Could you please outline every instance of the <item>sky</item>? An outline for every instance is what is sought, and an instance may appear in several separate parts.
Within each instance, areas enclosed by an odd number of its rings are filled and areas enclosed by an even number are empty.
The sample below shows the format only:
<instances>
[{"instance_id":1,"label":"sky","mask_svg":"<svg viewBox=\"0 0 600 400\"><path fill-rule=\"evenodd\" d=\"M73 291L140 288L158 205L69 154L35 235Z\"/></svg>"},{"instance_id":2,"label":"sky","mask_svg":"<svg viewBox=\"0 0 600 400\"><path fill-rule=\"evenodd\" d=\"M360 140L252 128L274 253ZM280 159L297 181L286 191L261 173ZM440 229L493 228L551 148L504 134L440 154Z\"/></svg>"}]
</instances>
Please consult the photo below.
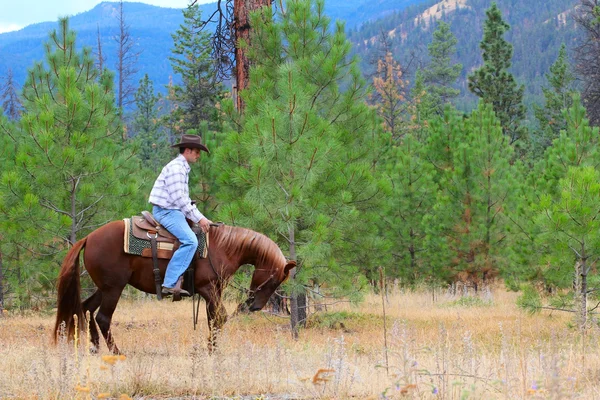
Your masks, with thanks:
<instances>
[{"instance_id":1,"label":"sky","mask_svg":"<svg viewBox=\"0 0 600 400\"><path fill-rule=\"evenodd\" d=\"M104 0L0 0L0 33L18 30L30 24L41 22L56 21L60 17L69 16L90 10ZM138 2L164 7L177 8L182 8L187 6L191 0L138 0ZM198 0L198 4L215 2L217 0Z\"/></svg>"}]
</instances>

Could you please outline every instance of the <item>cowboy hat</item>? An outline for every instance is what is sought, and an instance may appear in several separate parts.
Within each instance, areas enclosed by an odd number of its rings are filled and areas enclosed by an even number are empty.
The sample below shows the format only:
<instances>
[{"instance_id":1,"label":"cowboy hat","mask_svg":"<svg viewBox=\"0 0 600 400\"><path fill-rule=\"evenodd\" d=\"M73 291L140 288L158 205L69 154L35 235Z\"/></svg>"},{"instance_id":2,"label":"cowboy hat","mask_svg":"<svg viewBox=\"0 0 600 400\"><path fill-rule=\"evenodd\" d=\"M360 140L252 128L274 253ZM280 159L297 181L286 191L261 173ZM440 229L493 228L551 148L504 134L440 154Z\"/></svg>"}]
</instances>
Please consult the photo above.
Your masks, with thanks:
<instances>
[{"instance_id":1,"label":"cowboy hat","mask_svg":"<svg viewBox=\"0 0 600 400\"><path fill-rule=\"evenodd\" d=\"M180 142L173 145L171 147L197 148L209 153L209 151L207 147L201 143L201 137L196 135L186 134L182 134Z\"/></svg>"}]
</instances>

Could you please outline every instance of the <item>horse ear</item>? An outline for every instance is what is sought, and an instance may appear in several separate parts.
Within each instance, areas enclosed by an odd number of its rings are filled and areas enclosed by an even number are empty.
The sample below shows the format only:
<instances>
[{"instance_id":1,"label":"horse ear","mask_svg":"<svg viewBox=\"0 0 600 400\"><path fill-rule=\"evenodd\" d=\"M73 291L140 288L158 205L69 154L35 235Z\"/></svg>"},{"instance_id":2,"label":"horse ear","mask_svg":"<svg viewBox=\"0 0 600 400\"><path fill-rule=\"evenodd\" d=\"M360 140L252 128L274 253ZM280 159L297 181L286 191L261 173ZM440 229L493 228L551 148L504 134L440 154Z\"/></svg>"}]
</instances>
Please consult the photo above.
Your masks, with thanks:
<instances>
[{"instance_id":1,"label":"horse ear","mask_svg":"<svg viewBox=\"0 0 600 400\"><path fill-rule=\"evenodd\" d=\"M291 260L289 261L288 261L284 269L284 270L285 275L289 275L288 274L291 269L296 267L296 262L295 260Z\"/></svg>"}]
</instances>

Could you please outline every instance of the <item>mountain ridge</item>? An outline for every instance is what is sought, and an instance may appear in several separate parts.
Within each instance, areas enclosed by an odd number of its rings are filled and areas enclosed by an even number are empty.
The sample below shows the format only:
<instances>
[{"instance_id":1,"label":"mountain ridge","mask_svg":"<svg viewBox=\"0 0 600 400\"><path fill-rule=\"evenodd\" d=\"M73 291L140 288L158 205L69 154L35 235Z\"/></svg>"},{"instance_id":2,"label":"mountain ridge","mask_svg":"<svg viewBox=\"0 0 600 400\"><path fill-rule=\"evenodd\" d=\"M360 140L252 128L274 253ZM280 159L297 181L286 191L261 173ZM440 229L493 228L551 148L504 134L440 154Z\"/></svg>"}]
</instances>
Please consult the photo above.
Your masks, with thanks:
<instances>
[{"instance_id":1,"label":"mountain ridge","mask_svg":"<svg viewBox=\"0 0 600 400\"><path fill-rule=\"evenodd\" d=\"M378 38L383 31L390 37L394 56L404 65L411 64L412 73L405 77L413 82L415 68L423 68L428 62L427 46L431 41L436 20L447 21L458 40L455 61L463 64L464 68L457 86L461 91L464 107L471 106L477 100L468 93L466 79L468 73L482 64L479 42L482 38L485 13L494 0L362 0L355 2L340 0L328 0L325 4L325 12L333 20L345 20L348 39L353 42L354 52L360 56L365 77L373 73L373 66L370 62L376 55ZM572 11L578 0L551 0L523 2L519 0L496 0L511 29L504 37L514 45L513 70L518 81L525 84L528 101L539 100L547 71L556 58L561 42L565 42L571 50L577 43L577 31L572 18ZM174 75L168 60L173 43L171 36L183 21L182 9L158 7L136 2L124 2L125 18L140 54L137 66L139 72L135 83L147 72L157 91L163 91ZM31 25L19 31L0 34L0 78L11 68L17 84L23 85L28 67L44 58L43 43L48 40L48 32L57 28L56 22L45 22ZM116 61L116 43L112 38L118 33L116 16L119 2L103 2L88 11L70 17L70 25L77 33L77 44L96 48L98 29L102 38L103 54L107 55L106 66L114 70ZM216 3L199 5L206 19L216 8Z\"/></svg>"},{"instance_id":2,"label":"mountain ridge","mask_svg":"<svg viewBox=\"0 0 600 400\"><path fill-rule=\"evenodd\" d=\"M123 2L125 22L130 26L130 33L136 42L136 48L140 53L137 68L139 72L135 78L136 82L147 72L159 91L163 91L173 74L168 58L173 44L171 36L183 22L182 9L159 7L137 2ZM20 86L24 83L27 71L35 62L44 60L43 43L47 42L49 32L58 27L57 22L41 22L24 27L20 30L0 34L0 77L4 77L10 67L15 80ZM107 55L106 66L114 70L116 49L116 44L112 38L118 34L117 26L118 2L105 1L97 5L90 10L69 17L70 28L77 32L77 47L89 46L94 50L97 46L97 35L100 30L103 54ZM348 26L357 26L364 20L389 13L404 5L408 6L425 0L376 0L377 7L367 7L374 2L365 0L355 3L339 0L333 0L326 3L326 10L331 18L345 20ZM207 18L216 10L217 2L199 5L203 16Z\"/></svg>"}]
</instances>

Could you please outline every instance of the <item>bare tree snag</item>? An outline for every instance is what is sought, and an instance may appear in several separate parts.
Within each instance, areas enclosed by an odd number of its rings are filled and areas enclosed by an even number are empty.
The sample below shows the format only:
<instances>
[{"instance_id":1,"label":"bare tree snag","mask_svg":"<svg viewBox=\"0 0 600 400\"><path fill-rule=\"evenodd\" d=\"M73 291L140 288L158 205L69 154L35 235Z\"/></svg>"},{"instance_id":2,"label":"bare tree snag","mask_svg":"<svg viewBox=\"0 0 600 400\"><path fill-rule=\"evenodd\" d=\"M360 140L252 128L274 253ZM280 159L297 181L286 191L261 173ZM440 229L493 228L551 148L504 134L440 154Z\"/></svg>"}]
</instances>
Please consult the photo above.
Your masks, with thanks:
<instances>
[{"instance_id":1,"label":"bare tree snag","mask_svg":"<svg viewBox=\"0 0 600 400\"><path fill-rule=\"evenodd\" d=\"M117 89L117 105L120 111L121 121L123 117L123 108L134 101L133 96L136 90L135 85L131 82L133 78L138 71L136 65L140 52L135 51L135 41L130 32L130 27L126 22L123 7L123 1L121 0L119 4L119 10L117 15L117 19L119 26L119 34L113 38L117 44L117 59L116 68L118 76Z\"/></svg>"},{"instance_id":2,"label":"bare tree snag","mask_svg":"<svg viewBox=\"0 0 600 400\"><path fill-rule=\"evenodd\" d=\"M102 72L104 68L104 63L106 60L106 56L103 54L102 49L101 36L99 27L99 23L97 26L97 49L95 54L97 59L96 64L100 73L102 73Z\"/></svg>"},{"instance_id":3,"label":"bare tree snag","mask_svg":"<svg viewBox=\"0 0 600 400\"><path fill-rule=\"evenodd\" d=\"M217 11L200 24L199 29L203 29L210 23L216 24L215 33L212 38L213 47L212 56L216 60L217 78L226 79L231 75L231 70L235 70L235 81L234 94L238 111L243 113L244 105L238 93L249 87L249 71L250 67L246 48L250 46L251 28L249 18L249 14L263 7L272 7L272 0L217 0ZM244 48L240 46L241 40L248 44ZM232 65L231 59L234 54L235 66ZM196 4L197 0L192 0L190 7ZM230 2L233 1L233 8Z\"/></svg>"},{"instance_id":4,"label":"bare tree snag","mask_svg":"<svg viewBox=\"0 0 600 400\"><path fill-rule=\"evenodd\" d=\"M247 48L240 46L242 40L250 47L250 38L251 30L249 14L263 7L271 7L272 0L234 0L234 22L236 46L235 47L235 56L236 64L235 68L236 82L236 105L239 112L243 112L244 108L244 102L238 94L249 86L249 71L250 67L247 52Z\"/></svg>"}]
</instances>

